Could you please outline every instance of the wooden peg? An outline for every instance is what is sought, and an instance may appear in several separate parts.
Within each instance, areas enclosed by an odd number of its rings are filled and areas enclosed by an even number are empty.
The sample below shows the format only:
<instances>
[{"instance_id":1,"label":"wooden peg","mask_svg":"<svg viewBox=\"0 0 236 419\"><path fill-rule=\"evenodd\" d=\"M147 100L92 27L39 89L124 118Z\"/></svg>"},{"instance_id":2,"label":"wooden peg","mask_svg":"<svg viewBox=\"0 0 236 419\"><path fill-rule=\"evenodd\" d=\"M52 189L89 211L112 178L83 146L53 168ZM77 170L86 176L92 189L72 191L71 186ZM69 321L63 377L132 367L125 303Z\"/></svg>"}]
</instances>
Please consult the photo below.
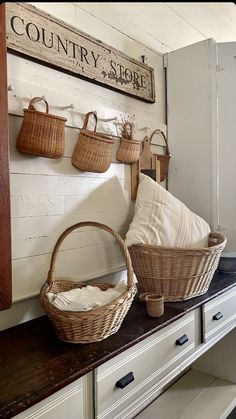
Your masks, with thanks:
<instances>
[{"instance_id":1,"label":"wooden peg","mask_svg":"<svg viewBox=\"0 0 236 419\"><path fill-rule=\"evenodd\" d=\"M131 199L134 200L136 199L137 194L137 190L139 182L139 175L140 171L139 164L139 160L138 162L131 164Z\"/></svg>"}]
</instances>

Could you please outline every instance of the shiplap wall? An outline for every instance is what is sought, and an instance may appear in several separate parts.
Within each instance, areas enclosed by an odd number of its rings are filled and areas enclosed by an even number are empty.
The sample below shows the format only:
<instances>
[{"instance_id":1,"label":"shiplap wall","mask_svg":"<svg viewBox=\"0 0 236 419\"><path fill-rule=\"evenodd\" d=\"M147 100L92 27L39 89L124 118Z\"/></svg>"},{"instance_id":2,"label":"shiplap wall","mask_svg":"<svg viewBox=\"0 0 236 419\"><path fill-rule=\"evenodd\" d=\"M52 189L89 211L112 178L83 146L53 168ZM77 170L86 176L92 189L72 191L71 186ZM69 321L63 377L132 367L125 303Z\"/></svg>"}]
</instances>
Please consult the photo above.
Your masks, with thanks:
<instances>
[{"instance_id":1,"label":"shiplap wall","mask_svg":"<svg viewBox=\"0 0 236 419\"><path fill-rule=\"evenodd\" d=\"M85 219L98 221L109 225L124 235L133 213L133 206L130 199L130 165L113 163L108 171L102 174L82 173L72 167L70 159L85 113L96 109L100 118L108 118L117 116L118 120L125 118L136 122L135 138L141 139L155 128L165 128L165 85L162 54L171 50L212 36L219 41L235 39L234 25L236 21L234 3L140 3L87 3L31 3L37 7L53 15L124 52L135 59L141 59L141 55L145 55L147 64L154 68L157 100L155 104L148 104L141 101L93 84L13 55L8 54L8 81L14 88L9 93L11 193L12 206L13 308L0 313L0 329L5 328L42 314L37 295L42 284L46 279L52 248L59 234L68 226ZM65 242L59 255L56 275L84 279L92 278L121 270L124 266L121 253L111 238L92 229L84 229L71 235ZM22 155L16 151L15 142L22 122L23 108L28 106L31 97L43 95L49 100L50 112L67 117L65 153L63 159L53 160ZM100 121L99 129L116 135L118 127L114 122L106 123ZM75 109L63 110L59 108L72 103ZM115 274L116 280L123 275ZM114 148L114 158L118 142Z\"/></svg>"},{"instance_id":2,"label":"shiplap wall","mask_svg":"<svg viewBox=\"0 0 236 419\"><path fill-rule=\"evenodd\" d=\"M8 54L8 83L15 87L9 94L10 132L10 163L12 238L13 294L14 307L0 314L0 320L5 328L12 323L24 321L31 317L32 306L34 310L32 317L41 313L37 301L40 288L46 280L52 250L56 240L67 227L80 221L91 220L109 225L124 236L133 213L133 207L130 197L131 186L130 166L113 162L107 172L101 174L80 172L71 165L71 157L85 113L95 109L101 119L117 117L119 122L124 118L136 122L135 137L141 140L145 134L158 127L164 129L165 123L164 73L162 59L162 55L147 48L114 28L105 24L99 19L72 3L40 3L36 6L117 48L133 58L140 60L142 54L146 55L149 66L154 67L157 99L155 104L150 104L52 69L15 55ZM70 235L63 244L57 260L56 273L58 277L73 278L83 280L100 277L113 272L121 271L120 275L116 274L116 278L125 277L124 262L121 251L109 235L90 228L84 228ZM24 155L16 150L16 138L22 123L23 108L27 107L31 97L45 95L50 107L50 112L67 118L66 129L66 144L63 158L55 160ZM107 123L99 120L98 130L116 135L120 127L113 121ZM75 109L61 110L62 106L73 104ZM116 139L113 161L119 143ZM17 305L18 316L12 313ZM37 104L38 109L43 111L43 105Z\"/></svg>"}]
</instances>

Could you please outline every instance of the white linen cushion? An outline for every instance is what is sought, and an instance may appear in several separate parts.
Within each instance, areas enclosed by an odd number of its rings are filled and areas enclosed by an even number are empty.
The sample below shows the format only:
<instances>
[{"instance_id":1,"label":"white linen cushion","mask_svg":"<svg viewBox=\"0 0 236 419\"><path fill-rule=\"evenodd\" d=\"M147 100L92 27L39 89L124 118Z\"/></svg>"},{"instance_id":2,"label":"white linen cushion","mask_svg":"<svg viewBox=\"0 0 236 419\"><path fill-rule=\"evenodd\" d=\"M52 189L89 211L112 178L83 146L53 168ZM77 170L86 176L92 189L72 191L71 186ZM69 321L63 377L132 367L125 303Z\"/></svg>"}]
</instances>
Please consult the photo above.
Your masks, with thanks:
<instances>
[{"instance_id":1,"label":"white linen cushion","mask_svg":"<svg viewBox=\"0 0 236 419\"><path fill-rule=\"evenodd\" d=\"M128 247L139 243L172 247L184 247L199 248L208 246L208 236L210 232L210 228L207 222L187 208L184 204L159 184L146 175L141 174L137 194L134 217L129 227L126 237L125 242Z\"/></svg>"}]
</instances>

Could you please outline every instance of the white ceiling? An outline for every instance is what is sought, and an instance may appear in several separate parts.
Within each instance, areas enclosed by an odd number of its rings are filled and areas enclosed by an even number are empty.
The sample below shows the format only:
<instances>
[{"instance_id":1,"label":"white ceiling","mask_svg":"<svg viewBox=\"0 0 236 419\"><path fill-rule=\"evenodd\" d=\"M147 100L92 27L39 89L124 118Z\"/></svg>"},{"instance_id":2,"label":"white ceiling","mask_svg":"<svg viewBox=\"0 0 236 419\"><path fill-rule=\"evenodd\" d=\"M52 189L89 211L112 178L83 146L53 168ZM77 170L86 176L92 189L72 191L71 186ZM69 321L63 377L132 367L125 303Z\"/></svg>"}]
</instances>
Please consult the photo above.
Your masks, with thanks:
<instances>
[{"instance_id":1,"label":"white ceiling","mask_svg":"<svg viewBox=\"0 0 236 419\"><path fill-rule=\"evenodd\" d=\"M86 3L81 2L72 4L77 5L77 9L81 9L96 17L119 31L128 35L132 38L137 40L150 48L163 53L175 49L200 41L207 38L213 38L219 42L236 41L236 7L234 3L230 2L184 2L172 2L168 3L156 2L130 2L96 3L90 2Z\"/></svg>"}]
</instances>

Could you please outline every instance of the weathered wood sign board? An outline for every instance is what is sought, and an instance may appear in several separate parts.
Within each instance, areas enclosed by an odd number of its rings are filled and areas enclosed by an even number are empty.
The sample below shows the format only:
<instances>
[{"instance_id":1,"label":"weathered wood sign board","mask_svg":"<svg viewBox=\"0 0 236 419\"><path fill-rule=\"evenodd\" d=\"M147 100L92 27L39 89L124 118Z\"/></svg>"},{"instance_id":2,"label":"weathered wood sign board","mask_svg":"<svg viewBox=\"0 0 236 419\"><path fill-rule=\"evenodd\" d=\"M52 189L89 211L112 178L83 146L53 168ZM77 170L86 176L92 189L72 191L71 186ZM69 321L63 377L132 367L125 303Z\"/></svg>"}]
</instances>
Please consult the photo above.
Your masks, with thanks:
<instances>
[{"instance_id":1,"label":"weathered wood sign board","mask_svg":"<svg viewBox=\"0 0 236 419\"><path fill-rule=\"evenodd\" d=\"M123 92L141 99L148 102L155 102L155 91L153 69L146 65L129 57L123 53L117 50L38 9L31 5L22 3L7 3L7 43L8 49L31 57L49 65L96 82L106 86Z\"/></svg>"}]
</instances>

